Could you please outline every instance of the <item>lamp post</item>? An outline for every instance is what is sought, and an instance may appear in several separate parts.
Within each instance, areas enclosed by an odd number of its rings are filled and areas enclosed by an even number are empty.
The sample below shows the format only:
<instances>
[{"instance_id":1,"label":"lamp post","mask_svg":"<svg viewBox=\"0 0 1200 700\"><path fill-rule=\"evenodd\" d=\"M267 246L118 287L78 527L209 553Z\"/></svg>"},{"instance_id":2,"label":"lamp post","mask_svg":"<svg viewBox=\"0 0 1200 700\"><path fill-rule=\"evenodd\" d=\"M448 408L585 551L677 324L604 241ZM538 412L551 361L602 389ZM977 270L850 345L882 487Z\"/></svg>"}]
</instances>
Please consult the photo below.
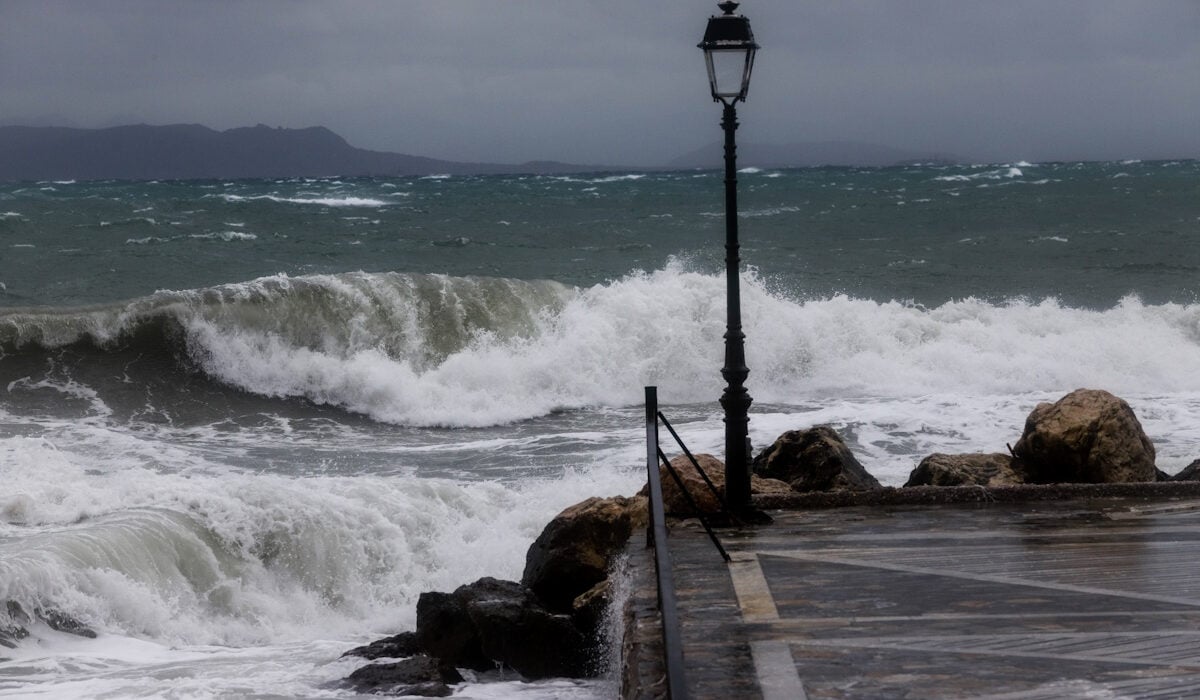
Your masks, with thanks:
<instances>
[{"instance_id":1,"label":"lamp post","mask_svg":"<svg viewBox=\"0 0 1200 700\"><path fill-rule=\"evenodd\" d=\"M757 48L748 19L735 13L740 3L727 0L718 4L724 14L710 17L702 42L698 45L704 52L713 100L723 104L722 126L724 131L726 234L727 320L725 338L725 362L721 372L727 384L720 400L725 416L726 505L734 513L750 509L750 446L748 434L748 410L752 400L744 385L749 372L745 360L744 337L741 320L739 275L740 269L737 211L737 183L735 131L737 127L735 103L745 101Z\"/></svg>"}]
</instances>

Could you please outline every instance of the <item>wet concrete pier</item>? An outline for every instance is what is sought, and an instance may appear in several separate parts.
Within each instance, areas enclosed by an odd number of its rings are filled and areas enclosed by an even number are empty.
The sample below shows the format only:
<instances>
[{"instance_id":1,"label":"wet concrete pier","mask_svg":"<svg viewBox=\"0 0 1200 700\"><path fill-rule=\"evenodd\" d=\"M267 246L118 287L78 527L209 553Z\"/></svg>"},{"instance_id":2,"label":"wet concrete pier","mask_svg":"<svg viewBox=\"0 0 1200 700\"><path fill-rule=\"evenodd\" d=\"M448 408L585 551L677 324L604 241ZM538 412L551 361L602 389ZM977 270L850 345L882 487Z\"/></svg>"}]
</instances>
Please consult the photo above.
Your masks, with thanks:
<instances>
[{"instance_id":1,"label":"wet concrete pier","mask_svg":"<svg viewBox=\"0 0 1200 700\"><path fill-rule=\"evenodd\" d=\"M816 699L821 698L984 698L999 700L1067 698L1200 698L1200 493L1151 489L1150 497L916 505L878 505L817 509L769 510L776 522L766 526L721 529L719 534L734 561L724 563L695 520L676 521L669 537L679 602L688 690L692 698ZM665 697L652 562L646 550L634 542L628 552L632 595L627 607L623 694L630 698Z\"/></svg>"}]
</instances>

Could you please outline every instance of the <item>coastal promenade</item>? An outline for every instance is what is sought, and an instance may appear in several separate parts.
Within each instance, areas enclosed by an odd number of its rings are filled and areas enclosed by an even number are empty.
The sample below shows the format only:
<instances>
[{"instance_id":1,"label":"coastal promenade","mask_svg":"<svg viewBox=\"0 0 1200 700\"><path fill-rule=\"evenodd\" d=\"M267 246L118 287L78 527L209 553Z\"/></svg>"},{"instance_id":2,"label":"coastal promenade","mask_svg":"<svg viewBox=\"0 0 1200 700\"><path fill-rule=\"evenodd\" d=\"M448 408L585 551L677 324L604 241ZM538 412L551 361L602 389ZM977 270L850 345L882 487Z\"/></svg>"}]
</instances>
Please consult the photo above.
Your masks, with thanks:
<instances>
[{"instance_id":1,"label":"coastal promenade","mask_svg":"<svg viewBox=\"0 0 1200 700\"><path fill-rule=\"evenodd\" d=\"M768 509L774 523L717 530L733 561L724 563L696 520L675 521L670 536L688 690L692 698L786 699L827 698L986 698L992 700L1079 698L1200 698L1200 493L1193 484L1159 484L1110 498L1111 489L1080 487L1061 493L1013 490L977 491L973 503L877 504L829 508L782 502ZM652 557L637 538L629 547L630 598L626 610L623 693L626 698L666 697Z\"/></svg>"}]
</instances>

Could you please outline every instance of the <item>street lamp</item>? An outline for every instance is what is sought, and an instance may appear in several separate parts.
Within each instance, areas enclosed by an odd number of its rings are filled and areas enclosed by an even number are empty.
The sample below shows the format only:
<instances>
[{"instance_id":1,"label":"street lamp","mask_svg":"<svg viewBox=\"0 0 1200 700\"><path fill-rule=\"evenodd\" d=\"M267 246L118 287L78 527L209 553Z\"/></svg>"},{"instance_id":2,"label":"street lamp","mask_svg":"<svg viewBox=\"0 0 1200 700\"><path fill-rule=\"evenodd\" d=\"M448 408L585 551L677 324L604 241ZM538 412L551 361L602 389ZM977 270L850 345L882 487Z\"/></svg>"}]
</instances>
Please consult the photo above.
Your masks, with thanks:
<instances>
[{"instance_id":1,"label":"street lamp","mask_svg":"<svg viewBox=\"0 0 1200 700\"><path fill-rule=\"evenodd\" d=\"M732 512L744 512L750 509L750 444L748 434L748 410L753 400L743 384L750 373L745 361L744 338L741 321L739 274L740 265L737 214L737 192L735 131L737 127L735 103L745 101L757 48L748 19L735 13L740 3L726 0L717 4L724 14L710 17L702 42L698 45L704 52L713 100L723 104L722 127L724 131L726 234L727 326L725 336L725 363L721 373L727 384L720 400L725 416L726 505Z\"/></svg>"}]
</instances>

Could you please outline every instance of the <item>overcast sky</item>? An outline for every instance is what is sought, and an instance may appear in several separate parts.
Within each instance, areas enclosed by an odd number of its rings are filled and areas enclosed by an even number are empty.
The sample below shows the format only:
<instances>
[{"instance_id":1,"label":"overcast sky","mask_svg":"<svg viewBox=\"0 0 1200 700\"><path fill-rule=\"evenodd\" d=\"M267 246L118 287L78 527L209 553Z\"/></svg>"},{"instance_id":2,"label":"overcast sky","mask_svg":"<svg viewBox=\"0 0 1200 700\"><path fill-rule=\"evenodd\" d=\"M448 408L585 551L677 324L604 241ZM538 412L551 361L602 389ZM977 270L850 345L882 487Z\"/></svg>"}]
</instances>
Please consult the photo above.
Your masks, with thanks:
<instances>
[{"instance_id":1,"label":"overcast sky","mask_svg":"<svg viewBox=\"0 0 1200 700\"><path fill-rule=\"evenodd\" d=\"M720 139L720 107L710 101L698 40L716 3L698 0L430 0L420 3L403 0L0 0L0 123L102 127L128 123L199 123L220 129L258 124L291 127L326 125L357 146L458 160L507 162L546 158L580 163L655 165ZM748 102L739 109L742 144L845 140L953 154L978 161L1200 157L1200 0L748 0L741 6L762 46Z\"/></svg>"}]
</instances>

